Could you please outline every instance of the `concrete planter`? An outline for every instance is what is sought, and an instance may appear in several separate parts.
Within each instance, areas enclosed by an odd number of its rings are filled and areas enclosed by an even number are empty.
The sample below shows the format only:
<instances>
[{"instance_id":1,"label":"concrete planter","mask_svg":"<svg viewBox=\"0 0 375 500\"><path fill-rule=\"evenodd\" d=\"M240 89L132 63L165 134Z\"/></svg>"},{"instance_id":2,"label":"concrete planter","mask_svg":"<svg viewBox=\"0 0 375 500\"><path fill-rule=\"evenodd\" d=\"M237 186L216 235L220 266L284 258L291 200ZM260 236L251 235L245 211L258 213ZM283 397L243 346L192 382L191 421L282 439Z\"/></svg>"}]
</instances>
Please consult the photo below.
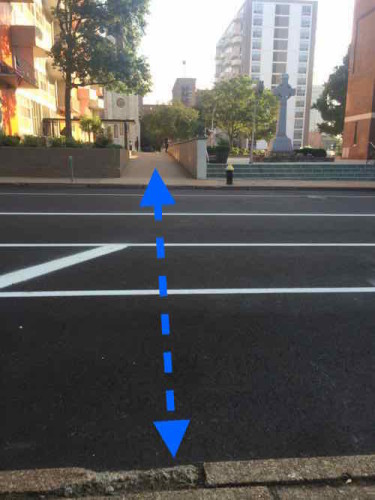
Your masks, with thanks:
<instances>
[{"instance_id":1,"label":"concrete planter","mask_svg":"<svg viewBox=\"0 0 375 500\"><path fill-rule=\"evenodd\" d=\"M77 148L37 148L15 147L0 147L0 176L5 177L70 178L71 174L68 163L68 157L73 157L74 173L75 178L120 178L129 158L128 151L123 149Z\"/></svg>"}]
</instances>

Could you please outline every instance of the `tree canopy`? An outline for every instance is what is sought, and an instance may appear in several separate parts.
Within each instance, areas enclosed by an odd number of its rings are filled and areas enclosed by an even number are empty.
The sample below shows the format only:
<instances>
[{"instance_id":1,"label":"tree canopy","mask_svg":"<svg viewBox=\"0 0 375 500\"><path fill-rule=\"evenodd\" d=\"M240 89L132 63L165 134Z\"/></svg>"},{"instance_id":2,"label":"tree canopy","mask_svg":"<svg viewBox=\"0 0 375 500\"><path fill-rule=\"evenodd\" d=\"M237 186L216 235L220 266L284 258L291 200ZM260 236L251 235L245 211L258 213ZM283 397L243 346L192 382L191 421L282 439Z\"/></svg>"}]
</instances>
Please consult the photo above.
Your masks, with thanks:
<instances>
[{"instance_id":1,"label":"tree canopy","mask_svg":"<svg viewBox=\"0 0 375 500\"><path fill-rule=\"evenodd\" d=\"M126 93L135 93L143 95L150 90L150 71L145 59L136 53L144 31L145 21L149 0L103 0L99 2L95 0L58 0L53 13L58 26L56 39L51 51L54 64L62 73L66 84L65 97L66 137L71 137L71 92L73 88L91 85L99 85Z\"/></svg>"},{"instance_id":2,"label":"tree canopy","mask_svg":"<svg viewBox=\"0 0 375 500\"><path fill-rule=\"evenodd\" d=\"M173 140L182 140L189 139L197 135L199 123L199 114L197 110L187 107L178 101L168 105L162 105L158 106L150 113L142 117L142 146L151 146L156 149L160 149L164 142L165 138Z\"/></svg>"},{"instance_id":3,"label":"tree canopy","mask_svg":"<svg viewBox=\"0 0 375 500\"><path fill-rule=\"evenodd\" d=\"M198 107L201 119L207 128L211 128L212 124L225 132L228 137L231 147L234 140L242 135L250 138L252 131L254 114L256 110L256 138L268 140L276 133L278 103L276 98L269 90L265 90L261 96L257 96L256 91L256 83L246 76L240 76L229 80L224 80L217 83L212 90L200 91L198 95Z\"/></svg>"},{"instance_id":4,"label":"tree canopy","mask_svg":"<svg viewBox=\"0 0 375 500\"><path fill-rule=\"evenodd\" d=\"M334 71L330 76L328 80L324 85L324 89L321 95L313 106L313 109L317 109L321 114L323 121L322 123L318 124L319 132L331 135L341 135L344 128L344 124L346 103L348 83L349 63L349 54L344 59L342 65L336 67Z\"/></svg>"}]
</instances>

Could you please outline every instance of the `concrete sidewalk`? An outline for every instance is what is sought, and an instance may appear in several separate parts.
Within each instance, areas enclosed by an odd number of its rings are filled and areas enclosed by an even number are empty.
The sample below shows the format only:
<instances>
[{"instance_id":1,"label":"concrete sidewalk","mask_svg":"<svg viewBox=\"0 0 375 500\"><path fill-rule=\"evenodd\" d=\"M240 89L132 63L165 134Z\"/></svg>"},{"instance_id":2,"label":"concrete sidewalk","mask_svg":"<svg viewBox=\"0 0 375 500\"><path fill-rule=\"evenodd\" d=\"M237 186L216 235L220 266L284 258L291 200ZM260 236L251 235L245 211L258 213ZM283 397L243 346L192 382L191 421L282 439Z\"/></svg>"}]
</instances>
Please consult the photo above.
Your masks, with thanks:
<instances>
[{"instance_id":1,"label":"concrete sidewalk","mask_svg":"<svg viewBox=\"0 0 375 500\"><path fill-rule=\"evenodd\" d=\"M276 180L239 180L235 181L233 186L226 186L226 182L222 179L212 180L197 180L190 177L183 177L179 176L175 177L162 174L164 181L169 187L176 188L205 189L243 190L260 189L313 189L348 190L375 190L375 182L361 181L310 181ZM0 186L29 186L36 187L41 186L45 187L49 186L54 187L87 187L110 188L145 188L152 174L148 177L127 177L108 179L76 179L73 183L70 178L40 178L18 177L0 177Z\"/></svg>"},{"instance_id":2,"label":"concrete sidewalk","mask_svg":"<svg viewBox=\"0 0 375 500\"><path fill-rule=\"evenodd\" d=\"M247 499L272 500L359 499L375 499L375 455L363 456L268 460L258 460L243 462L204 463L204 464L146 471L116 472L95 472L79 468L24 471L10 471L0 472L0 498L12 499L33 497L42 498L86 498L97 499L110 498L133 500L173 500L177 498L183 500L243 500Z\"/></svg>"}]
</instances>

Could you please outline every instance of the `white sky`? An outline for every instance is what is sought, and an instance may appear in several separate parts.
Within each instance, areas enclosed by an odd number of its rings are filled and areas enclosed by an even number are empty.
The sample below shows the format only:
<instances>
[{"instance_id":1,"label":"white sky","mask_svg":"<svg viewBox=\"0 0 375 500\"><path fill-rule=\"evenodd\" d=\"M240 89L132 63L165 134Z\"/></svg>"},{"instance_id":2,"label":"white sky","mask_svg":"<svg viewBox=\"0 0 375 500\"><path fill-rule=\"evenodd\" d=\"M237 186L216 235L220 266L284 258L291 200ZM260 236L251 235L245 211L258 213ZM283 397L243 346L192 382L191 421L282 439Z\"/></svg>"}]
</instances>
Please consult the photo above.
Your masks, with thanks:
<instances>
[{"instance_id":1,"label":"white sky","mask_svg":"<svg viewBox=\"0 0 375 500\"><path fill-rule=\"evenodd\" d=\"M175 78L184 76L197 78L198 88L209 88L214 84L216 43L245 0L151 0L151 7L146 34L142 44L142 53L149 59L153 81L153 91L143 99L145 103L161 103L170 101ZM354 0L319 0L319 10L314 75L314 84L323 84L335 66L341 63L351 39ZM186 72L183 67L182 60L187 60Z\"/></svg>"}]
</instances>

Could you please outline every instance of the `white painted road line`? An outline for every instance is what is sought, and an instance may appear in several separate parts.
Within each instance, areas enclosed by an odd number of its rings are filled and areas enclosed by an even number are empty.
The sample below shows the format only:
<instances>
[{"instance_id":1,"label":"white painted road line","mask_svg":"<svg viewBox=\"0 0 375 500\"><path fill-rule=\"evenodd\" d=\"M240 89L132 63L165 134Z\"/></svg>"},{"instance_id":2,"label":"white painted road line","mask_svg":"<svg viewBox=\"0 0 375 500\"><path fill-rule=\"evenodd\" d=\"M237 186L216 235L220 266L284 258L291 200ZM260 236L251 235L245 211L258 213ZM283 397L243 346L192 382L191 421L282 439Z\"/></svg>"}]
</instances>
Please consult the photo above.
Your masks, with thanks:
<instances>
[{"instance_id":1,"label":"white painted road line","mask_svg":"<svg viewBox=\"0 0 375 500\"><path fill-rule=\"evenodd\" d=\"M172 192L174 197L183 198L183 197L190 198L263 198L299 198L303 199L307 198L312 199L363 199L374 199L375 196L371 195L340 195L326 194L322 195L302 194L254 194L239 192L236 194L231 193L213 194L207 191L203 194L186 194L188 193L180 194L173 192L173 186L169 186ZM0 196L6 197L23 196L42 196L57 197L55 196L68 197L78 196L85 197L129 197L142 198L144 194L130 193L91 193L63 192L51 192L47 193L43 192L32 193L24 192L0 192Z\"/></svg>"},{"instance_id":2,"label":"white painted road line","mask_svg":"<svg viewBox=\"0 0 375 500\"><path fill-rule=\"evenodd\" d=\"M229 213L221 212L217 213L203 212L165 212L162 216L173 217L257 217L314 217L321 218L325 217L330 218L375 218L375 213ZM68 217L72 216L85 217L154 217L154 212L0 212L0 216L59 216Z\"/></svg>"},{"instance_id":3,"label":"white painted road line","mask_svg":"<svg viewBox=\"0 0 375 500\"><path fill-rule=\"evenodd\" d=\"M345 248L370 248L375 247L375 243L341 243L336 243L165 243L165 247L176 248L264 248L328 248L332 247ZM157 243L0 243L0 249L13 248L84 248L111 247L114 245L131 248L155 248Z\"/></svg>"},{"instance_id":4,"label":"white painted road line","mask_svg":"<svg viewBox=\"0 0 375 500\"><path fill-rule=\"evenodd\" d=\"M0 276L0 289L31 280L32 279L69 267L119 251L124 249L127 245L109 245L89 250L65 257L57 259L41 264L11 272Z\"/></svg>"},{"instance_id":5,"label":"white painted road line","mask_svg":"<svg viewBox=\"0 0 375 500\"><path fill-rule=\"evenodd\" d=\"M375 294L375 287L344 287L342 288L250 288L228 289L176 289L172 290L168 289L168 296L174 296L214 295L299 295L336 294ZM45 291L17 292L0 292L0 298L53 298L76 297L120 297L159 296L159 290L93 290Z\"/></svg>"}]
</instances>

